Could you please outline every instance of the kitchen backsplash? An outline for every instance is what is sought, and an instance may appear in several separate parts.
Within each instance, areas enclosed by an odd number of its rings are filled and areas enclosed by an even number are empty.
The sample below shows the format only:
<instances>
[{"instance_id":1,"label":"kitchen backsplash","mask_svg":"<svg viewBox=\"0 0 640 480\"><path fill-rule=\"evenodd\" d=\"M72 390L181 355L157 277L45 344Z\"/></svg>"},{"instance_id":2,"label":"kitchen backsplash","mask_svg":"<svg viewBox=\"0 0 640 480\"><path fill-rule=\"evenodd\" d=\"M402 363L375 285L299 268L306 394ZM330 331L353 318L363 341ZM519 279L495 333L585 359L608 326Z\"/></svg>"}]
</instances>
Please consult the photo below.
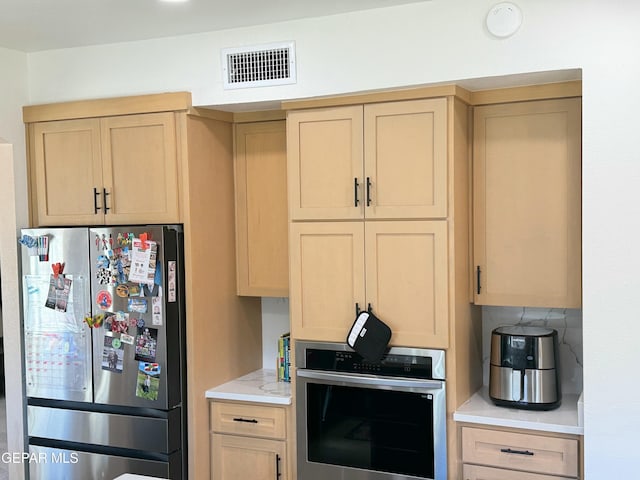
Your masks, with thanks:
<instances>
[{"instance_id":1,"label":"kitchen backsplash","mask_svg":"<svg viewBox=\"0 0 640 480\"><path fill-rule=\"evenodd\" d=\"M566 393L581 393L583 384L582 339L582 309L558 309L523 307L492 307L486 306L482 308L483 360L483 384L488 385L489 379L490 337L493 329L505 325L517 325L546 326L557 330L560 356L562 391ZM289 298L280 298L262 297L263 368L275 369L277 350L277 342L280 335L290 331L289 312Z\"/></svg>"},{"instance_id":2,"label":"kitchen backsplash","mask_svg":"<svg viewBox=\"0 0 640 480\"><path fill-rule=\"evenodd\" d=\"M275 369L277 356L278 339L282 334L290 331L289 310L289 298L262 297L262 338L263 368L271 369Z\"/></svg>"},{"instance_id":3,"label":"kitchen backsplash","mask_svg":"<svg viewBox=\"0 0 640 480\"><path fill-rule=\"evenodd\" d=\"M523 307L503 307L483 306L482 311L483 333L483 384L489 385L490 342L492 329L506 325L541 326L557 329L558 333L558 339L561 371L561 384L563 393L581 393L583 386L582 335L582 309L558 309Z\"/></svg>"}]
</instances>

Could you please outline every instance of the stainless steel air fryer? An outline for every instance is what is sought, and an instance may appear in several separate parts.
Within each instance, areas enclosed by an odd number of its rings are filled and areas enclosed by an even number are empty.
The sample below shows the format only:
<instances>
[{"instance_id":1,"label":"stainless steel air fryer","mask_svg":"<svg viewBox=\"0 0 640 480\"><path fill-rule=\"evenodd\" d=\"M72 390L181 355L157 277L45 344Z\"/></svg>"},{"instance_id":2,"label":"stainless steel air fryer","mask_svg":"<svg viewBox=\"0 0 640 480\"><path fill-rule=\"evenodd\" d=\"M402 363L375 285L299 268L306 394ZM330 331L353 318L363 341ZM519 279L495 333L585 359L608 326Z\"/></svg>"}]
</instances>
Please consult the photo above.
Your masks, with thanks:
<instances>
[{"instance_id":1,"label":"stainless steel air fryer","mask_svg":"<svg viewBox=\"0 0 640 480\"><path fill-rule=\"evenodd\" d=\"M559 376L557 331L549 328L518 326L505 326L493 329L491 341L490 376L489 394L495 405L526 409L547 410L557 408L561 402Z\"/></svg>"}]
</instances>

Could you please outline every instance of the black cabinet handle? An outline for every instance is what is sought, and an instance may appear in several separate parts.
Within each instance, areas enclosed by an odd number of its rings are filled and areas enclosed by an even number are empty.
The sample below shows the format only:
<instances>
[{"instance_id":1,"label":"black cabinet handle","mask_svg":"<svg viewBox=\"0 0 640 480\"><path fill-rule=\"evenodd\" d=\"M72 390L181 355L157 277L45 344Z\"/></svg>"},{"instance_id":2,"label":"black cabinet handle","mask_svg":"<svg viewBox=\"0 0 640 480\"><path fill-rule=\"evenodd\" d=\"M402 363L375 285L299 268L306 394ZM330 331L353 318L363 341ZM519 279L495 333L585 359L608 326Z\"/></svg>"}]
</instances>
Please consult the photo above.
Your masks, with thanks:
<instances>
[{"instance_id":1,"label":"black cabinet handle","mask_svg":"<svg viewBox=\"0 0 640 480\"><path fill-rule=\"evenodd\" d=\"M281 477L280 466L280 457L277 453L276 456L276 480L277 480Z\"/></svg>"},{"instance_id":2,"label":"black cabinet handle","mask_svg":"<svg viewBox=\"0 0 640 480\"><path fill-rule=\"evenodd\" d=\"M527 450L514 450L510 448L504 448L500 450L502 453L513 454L532 456L534 455L534 453Z\"/></svg>"},{"instance_id":3,"label":"black cabinet handle","mask_svg":"<svg viewBox=\"0 0 640 480\"><path fill-rule=\"evenodd\" d=\"M94 187L93 189L94 197L94 214L97 214L100 209L101 209L98 205L98 197L100 194L97 189L97 188Z\"/></svg>"},{"instance_id":4,"label":"black cabinet handle","mask_svg":"<svg viewBox=\"0 0 640 480\"><path fill-rule=\"evenodd\" d=\"M354 206L357 207L359 203L358 194L359 183L357 178L354 178Z\"/></svg>"},{"instance_id":5,"label":"black cabinet handle","mask_svg":"<svg viewBox=\"0 0 640 480\"><path fill-rule=\"evenodd\" d=\"M107 196L109 196L111 194L106 191L106 188L103 188L103 195L104 211L106 215L110 209L111 208L107 206Z\"/></svg>"},{"instance_id":6,"label":"black cabinet handle","mask_svg":"<svg viewBox=\"0 0 640 480\"><path fill-rule=\"evenodd\" d=\"M366 201L367 206L370 206L371 202L371 198L370 194L371 188L371 181L370 177L367 177L366 180Z\"/></svg>"},{"instance_id":7,"label":"black cabinet handle","mask_svg":"<svg viewBox=\"0 0 640 480\"><path fill-rule=\"evenodd\" d=\"M233 418L234 423L235 422L240 422L257 424L259 422L255 419L247 419L239 417Z\"/></svg>"},{"instance_id":8,"label":"black cabinet handle","mask_svg":"<svg viewBox=\"0 0 640 480\"><path fill-rule=\"evenodd\" d=\"M355 304L356 318L361 312L361 310L359 306L359 303L356 302ZM367 306L367 312L372 313L372 307L371 303L368 303Z\"/></svg>"},{"instance_id":9,"label":"black cabinet handle","mask_svg":"<svg viewBox=\"0 0 640 480\"><path fill-rule=\"evenodd\" d=\"M481 271L480 266L477 266L476 272L477 278L477 294L479 295L481 292L481 282L480 284Z\"/></svg>"}]
</instances>

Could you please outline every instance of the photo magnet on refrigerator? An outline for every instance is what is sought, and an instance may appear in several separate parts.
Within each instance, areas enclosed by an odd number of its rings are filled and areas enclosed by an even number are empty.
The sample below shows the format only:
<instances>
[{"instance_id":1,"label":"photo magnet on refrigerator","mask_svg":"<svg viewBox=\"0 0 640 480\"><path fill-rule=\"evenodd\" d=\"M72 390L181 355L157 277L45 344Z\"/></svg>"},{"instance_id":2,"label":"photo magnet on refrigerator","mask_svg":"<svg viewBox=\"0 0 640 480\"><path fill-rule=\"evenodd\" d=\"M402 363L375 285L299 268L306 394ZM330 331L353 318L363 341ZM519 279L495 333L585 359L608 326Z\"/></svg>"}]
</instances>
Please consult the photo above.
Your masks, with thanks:
<instances>
[{"instance_id":1,"label":"photo magnet on refrigerator","mask_svg":"<svg viewBox=\"0 0 640 480\"><path fill-rule=\"evenodd\" d=\"M162 308L163 306L162 297L158 296L152 298L152 323L154 326L158 326L162 325Z\"/></svg>"},{"instance_id":2,"label":"photo magnet on refrigerator","mask_svg":"<svg viewBox=\"0 0 640 480\"><path fill-rule=\"evenodd\" d=\"M129 314L120 311L113 315L109 315L105 320L105 328L111 332L124 334L128 333L129 325Z\"/></svg>"},{"instance_id":3,"label":"photo magnet on refrigerator","mask_svg":"<svg viewBox=\"0 0 640 480\"><path fill-rule=\"evenodd\" d=\"M123 369L123 358L124 354L123 345L119 338L105 335L104 340L104 344L102 356L102 369L117 373L122 373Z\"/></svg>"},{"instance_id":4,"label":"photo magnet on refrigerator","mask_svg":"<svg viewBox=\"0 0 640 480\"><path fill-rule=\"evenodd\" d=\"M168 297L168 303L176 303L176 261L168 261L167 273Z\"/></svg>"},{"instance_id":5,"label":"photo magnet on refrigerator","mask_svg":"<svg viewBox=\"0 0 640 480\"><path fill-rule=\"evenodd\" d=\"M129 296L129 286L126 284L120 284L116 286L116 293L119 297L124 298L128 298Z\"/></svg>"},{"instance_id":6,"label":"photo magnet on refrigerator","mask_svg":"<svg viewBox=\"0 0 640 480\"><path fill-rule=\"evenodd\" d=\"M97 305L98 305L101 310L107 310L111 307L112 303L112 298L111 294L107 291L105 290L101 290L103 291L98 292L96 300Z\"/></svg>"},{"instance_id":7,"label":"photo magnet on refrigerator","mask_svg":"<svg viewBox=\"0 0 640 480\"><path fill-rule=\"evenodd\" d=\"M147 311L147 300L143 298L129 298L127 302L128 304L128 308L129 312L146 313Z\"/></svg>"},{"instance_id":8,"label":"photo magnet on refrigerator","mask_svg":"<svg viewBox=\"0 0 640 480\"><path fill-rule=\"evenodd\" d=\"M150 400L157 400L158 396L160 381L160 374L161 368L159 363L139 362L139 366L137 378L136 391L136 397L144 398Z\"/></svg>"},{"instance_id":9,"label":"photo magnet on refrigerator","mask_svg":"<svg viewBox=\"0 0 640 480\"><path fill-rule=\"evenodd\" d=\"M138 335L136 336L135 347L135 360L146 362L155 362L156 357L157 339L158 330L153 328L143 327L138 328Z\"/></svg>"}]
</instances>

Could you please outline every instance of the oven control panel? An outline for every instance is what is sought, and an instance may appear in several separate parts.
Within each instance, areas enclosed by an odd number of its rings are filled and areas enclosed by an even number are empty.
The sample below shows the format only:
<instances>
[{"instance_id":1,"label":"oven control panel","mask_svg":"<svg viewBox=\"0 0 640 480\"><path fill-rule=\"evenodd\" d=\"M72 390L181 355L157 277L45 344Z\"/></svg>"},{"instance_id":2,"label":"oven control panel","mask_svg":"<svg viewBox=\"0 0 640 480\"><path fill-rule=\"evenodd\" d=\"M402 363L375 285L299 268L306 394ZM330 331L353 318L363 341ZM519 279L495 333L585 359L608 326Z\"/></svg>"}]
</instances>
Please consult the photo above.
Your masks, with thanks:
<instances>
[{"instance_id":1,"label":"oven control panel","mask_svg":"<svg viewBox=\"0 0 640 480\"><path fill-rule=\"evenodd\" d=\"M310 369L349 373L370 374L399 377L407 377L425 379L432 379L432 358L428 356L394 354L388 353L378 362L369 362L355 352L346 351L309 348L305 350L306 368Z\"/></svg>"}]
</instances>

